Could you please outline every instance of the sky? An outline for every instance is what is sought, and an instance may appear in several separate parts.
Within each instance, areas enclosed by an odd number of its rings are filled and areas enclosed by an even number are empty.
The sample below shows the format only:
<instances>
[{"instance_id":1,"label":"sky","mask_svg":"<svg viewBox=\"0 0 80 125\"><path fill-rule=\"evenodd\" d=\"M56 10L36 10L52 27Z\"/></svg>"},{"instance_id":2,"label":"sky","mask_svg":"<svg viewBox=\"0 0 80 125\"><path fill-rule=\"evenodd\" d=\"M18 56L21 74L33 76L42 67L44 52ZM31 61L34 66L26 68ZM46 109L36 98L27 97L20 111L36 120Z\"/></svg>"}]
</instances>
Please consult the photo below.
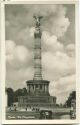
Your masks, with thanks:
<instances>
[{"instance_id":1,"label":"sky","mask_svg":"<svg viewBox=\"0 0 80 125\"><path fill-rule=\"evenodd\" d=\"M34 13L35 14L43 16L43 18L41 21L42 39L41 37L42 51L42 68L43 79L51 81L50 82L49 89L50 95L58 97L57 98L57 102L60 103L64 103L67 98L72 91L76 89L75 68L75 5L73 4L64 4L42 5L38 5L16 4L11 5L9 4L5 5L5 21L6 49L6 87L10 87L14 89L15 90L20 88L27 87L26 85L26 81L28 80L32 80L33 78L34 70L33 66L34 62L33 57L33 49L35 40L34 39L34 27L35 23L33 17Z\"/></svg>"}]
</instances>

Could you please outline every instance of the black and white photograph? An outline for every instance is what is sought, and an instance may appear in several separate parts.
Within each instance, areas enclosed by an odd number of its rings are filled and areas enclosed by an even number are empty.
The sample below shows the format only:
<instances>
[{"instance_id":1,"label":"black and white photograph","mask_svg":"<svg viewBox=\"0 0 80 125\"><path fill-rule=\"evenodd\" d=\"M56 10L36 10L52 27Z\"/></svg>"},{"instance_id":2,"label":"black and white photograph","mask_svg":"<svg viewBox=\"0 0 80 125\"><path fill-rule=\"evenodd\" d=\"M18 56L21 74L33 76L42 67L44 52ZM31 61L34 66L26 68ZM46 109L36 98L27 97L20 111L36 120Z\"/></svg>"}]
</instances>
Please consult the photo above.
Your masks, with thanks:
<instances>
[{"instance_id":1,"label":"black and white photograph","mask_svg":"<svg viewBox=\"0 0 80 125\"><path fill-rule=\"evenodd\" d=\"M65 4L60 2L57 4L53 2L53 4L46 4L46 1L45 4L18 4L4 4L5 20L5 76L5 85L4 89L5 93L5 118L7 121L14 120L40 120L76 120L76 20L75 9L76 11L75 3Z\"/></svg>"}]
</instances>

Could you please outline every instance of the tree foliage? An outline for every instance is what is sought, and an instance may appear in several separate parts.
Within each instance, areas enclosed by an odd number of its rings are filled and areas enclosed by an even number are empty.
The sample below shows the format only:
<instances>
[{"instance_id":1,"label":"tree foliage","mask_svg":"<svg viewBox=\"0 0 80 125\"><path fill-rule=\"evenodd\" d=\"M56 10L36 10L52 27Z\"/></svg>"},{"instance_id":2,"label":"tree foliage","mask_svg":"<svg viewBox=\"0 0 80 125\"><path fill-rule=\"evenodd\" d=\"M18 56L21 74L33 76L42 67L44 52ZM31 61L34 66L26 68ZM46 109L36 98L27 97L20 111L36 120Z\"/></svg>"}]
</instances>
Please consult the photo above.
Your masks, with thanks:
<instances>
[{"instance_id":1,"label":"tree foliage","mask_svg":"<svg viewBox=\"0 0 80 125\"><path fill-rule=\"evenodd\" d=\"M25 88L21 89L19 89L14 92L14 101L17 102L18 100L19 95L20 96L24 96L27 95L27 89Z\"/></svg>"},{"instance_id":2,"label":"tree foliage","mask_svg":"<svg viewBox=\"0 0 80 125\"><path fill-rule=\"evenodd\" d=\"M71 107L71 104L72 100L76 100L76 91L72 91L69 96L66 102L65 103L67 107Z\"/></svg>"},{"instance_id":3,"label":"tree foliage","mask_svg":"<svg viewBox=\"0 0 80 125\"><path fill-rule=\"evenodd\" d=\"M18 101L18 97L20 96L24 96L27 95L27 89L26 88L20 89L19 89L15 91L11 88L7 88L6 91L7 91L8 99L8 106L11 106L13 103Z\"/></svg>"},{"instance_id":4,"label":"tree foliage","mask_svg":"<svg viewBox=\"0 0 80 125\"><path fill-rule=\"evenodd\" d=\"M8 100L8 106L11 106L14 101L14 92L12 88L7 88L6 92L7 90Z\"/></svg>"}]
</instances>

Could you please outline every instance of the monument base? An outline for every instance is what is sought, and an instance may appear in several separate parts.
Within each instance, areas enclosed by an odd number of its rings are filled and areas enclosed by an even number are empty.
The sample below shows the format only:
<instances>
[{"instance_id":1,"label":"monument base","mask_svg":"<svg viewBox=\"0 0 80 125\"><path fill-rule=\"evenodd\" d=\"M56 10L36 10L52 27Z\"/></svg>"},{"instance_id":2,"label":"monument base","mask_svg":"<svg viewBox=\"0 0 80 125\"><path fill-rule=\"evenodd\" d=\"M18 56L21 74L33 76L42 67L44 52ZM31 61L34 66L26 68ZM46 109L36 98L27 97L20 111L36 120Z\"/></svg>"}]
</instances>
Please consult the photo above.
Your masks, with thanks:
<instances>
[{"instance_id":1,"label":"monument base","mask_svg":"<svg viewBox=\"0 0 80 125\"><path fill-rule=\"evenodd\" d=\"M21 107L52 107L56 105L56 97L48 96L33 96L27 95L29 96L22 96L18 98L18 106Z\"/></svg>"},{"instance_id":2,"label":"monument base","mask_svg":"<svg viewBox=\"0 0 80 125\"><path fill-rule=\"evenodd\" d=\"M27 81L27 95L25 96L20 96L18 99L18 106L21 107L29 107L27 106L36 107L34 106L38 107L36 106L41 107L47 107L45 106L50 107L54 107L52 106L56 105L56 97L50 96L49 91L49 81L45 80L31 80Z\"/></svg>"}]
</instances>

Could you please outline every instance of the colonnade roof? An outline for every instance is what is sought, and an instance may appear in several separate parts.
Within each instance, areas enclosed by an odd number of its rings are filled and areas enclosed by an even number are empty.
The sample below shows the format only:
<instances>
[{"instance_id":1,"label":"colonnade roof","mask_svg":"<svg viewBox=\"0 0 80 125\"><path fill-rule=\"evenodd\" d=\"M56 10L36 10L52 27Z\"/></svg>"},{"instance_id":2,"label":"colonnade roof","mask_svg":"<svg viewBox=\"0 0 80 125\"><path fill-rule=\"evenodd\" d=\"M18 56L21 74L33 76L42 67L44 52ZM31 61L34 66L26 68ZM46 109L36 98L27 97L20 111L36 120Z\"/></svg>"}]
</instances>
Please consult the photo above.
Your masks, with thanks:
<instances>
[{"instance_id":1,"label":"colonnade roof","mask_svg":"<svg viewBox=\"0 0 80 125\"><path fill-rule=\"evenodd\" d=\"M26 83L37 84L49 84L50 81L46 80L29 80L27 81L26 82Z\"/></svg>"}]
</instances>

